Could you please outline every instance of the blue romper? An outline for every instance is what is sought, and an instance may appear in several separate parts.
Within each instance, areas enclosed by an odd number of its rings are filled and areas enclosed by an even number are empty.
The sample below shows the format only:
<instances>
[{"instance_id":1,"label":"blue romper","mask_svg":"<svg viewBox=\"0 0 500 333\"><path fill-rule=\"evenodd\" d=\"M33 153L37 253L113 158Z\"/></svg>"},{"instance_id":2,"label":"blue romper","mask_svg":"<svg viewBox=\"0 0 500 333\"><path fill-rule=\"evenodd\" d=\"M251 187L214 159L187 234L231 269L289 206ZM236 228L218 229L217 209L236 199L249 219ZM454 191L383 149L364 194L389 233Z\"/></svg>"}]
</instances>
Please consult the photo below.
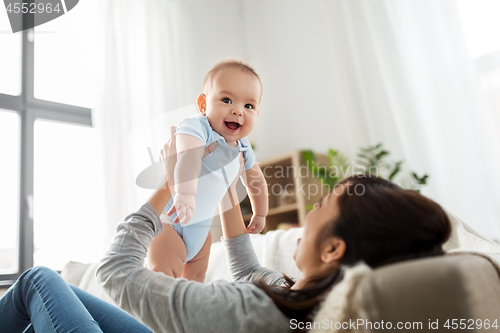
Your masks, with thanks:
<instances>
[{"instance_id":1,"label":"blue romper","mask_svg":"<svg viewBox=\"0 0 500 333\"><path fill-rule=\"evenodd\" d=\"M227 144L224 138L213 130L205 116L198 114L181 120L177 127L175 135L180 134L190 135L200 139L206 147L212 143L217 142L217 148L202 159L201 171L198 180L197 192L195 196L196 207L192 217L188 224L184 225L176 222L173 226L184 241L187 251L186 262L192 259L201 249L205 242L218 206L230 185L238 175L239 167L239 153L242 152L245 160L244 170L251 168L255 163L255 156L247 138L238 139L238 147L232 147ZM167 212L171 209L175 192L163 211ZM178 214L174 213L171 217L172 222Z\"/></svg>"}]
</instances>

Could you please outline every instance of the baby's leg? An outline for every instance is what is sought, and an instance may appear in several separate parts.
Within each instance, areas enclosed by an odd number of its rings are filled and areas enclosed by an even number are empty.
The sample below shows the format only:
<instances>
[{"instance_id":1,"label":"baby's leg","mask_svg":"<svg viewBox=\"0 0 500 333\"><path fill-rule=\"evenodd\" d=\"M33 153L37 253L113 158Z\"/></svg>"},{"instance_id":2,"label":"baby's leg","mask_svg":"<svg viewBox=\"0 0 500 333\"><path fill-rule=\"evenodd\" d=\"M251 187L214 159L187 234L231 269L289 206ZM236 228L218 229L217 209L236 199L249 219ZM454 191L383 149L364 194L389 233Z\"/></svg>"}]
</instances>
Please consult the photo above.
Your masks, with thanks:
<instances>
[{"instance_id":1,"label":"baby's leg","mask_svg":"<svg viewBox=\"0 0 500 333\"><path fill-rule=\"evenodd\" d=\"M153 239L148 249L146 260L146 267L154 271L162 272L171 277L177 278L181 277L183 270L183 265L186 259L187 252L186 247L181 237L171 225L163 223L163 229L162 233L154 238Z\"/></svg>"},{"instance_id":2,"label":"baby's leg","mask_svg":"<svg viewBox=\"0 0 500 333\"><path fill-rule=\"evenodd\" d=\"M203 283L205 279L205 275L207 270L211 244L212 244L212 239L210 231L209 232L207 238L201 249L194 258L187 262L184 266L182 277L191 280L201 282Z\"/></svg>"}]
</instances>

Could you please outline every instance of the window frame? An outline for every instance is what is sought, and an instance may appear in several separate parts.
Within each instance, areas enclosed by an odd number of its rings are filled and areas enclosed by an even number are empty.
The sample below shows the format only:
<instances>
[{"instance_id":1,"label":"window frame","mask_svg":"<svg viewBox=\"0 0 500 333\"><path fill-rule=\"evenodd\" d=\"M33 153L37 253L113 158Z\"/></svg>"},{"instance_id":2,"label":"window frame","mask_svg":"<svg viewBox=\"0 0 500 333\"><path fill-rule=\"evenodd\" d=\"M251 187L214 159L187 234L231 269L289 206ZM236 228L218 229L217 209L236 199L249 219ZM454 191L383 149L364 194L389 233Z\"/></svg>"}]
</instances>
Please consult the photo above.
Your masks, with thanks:
<instances>
[{"instance_id":1,"label":"window frame","mask_svg":"<svg viewBox=\"0 0 500 333\"><path fill-rule=\"evenodd\" d=\"M18 271L13 274L0 274L0 286L10 286L27 269L33 267L34 243L33 205L34 173L34 122L38 119L49 120L92 127L91 109L82 107L38 99L34 97L34 55L35 33L33 28L22 31L21 56L21 93L17 96L0 93L0 108L18 113L20 121L20 150L19 204L18 208L19 224L19 234Z\"/></svg>"}]
</instances>

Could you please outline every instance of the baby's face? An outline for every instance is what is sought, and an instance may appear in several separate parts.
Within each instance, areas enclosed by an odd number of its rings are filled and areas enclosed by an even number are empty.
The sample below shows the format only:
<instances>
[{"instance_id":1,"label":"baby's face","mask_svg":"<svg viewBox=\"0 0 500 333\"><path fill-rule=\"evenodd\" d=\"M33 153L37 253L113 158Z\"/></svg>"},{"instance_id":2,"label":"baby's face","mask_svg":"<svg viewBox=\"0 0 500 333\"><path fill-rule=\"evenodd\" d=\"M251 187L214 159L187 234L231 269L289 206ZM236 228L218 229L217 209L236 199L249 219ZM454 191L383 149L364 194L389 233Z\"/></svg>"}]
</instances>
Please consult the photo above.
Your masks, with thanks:
<instances>
[{"instance_id":1,"label":"baby's face","mask_svg":"<svg viewBox=\"0 0 500 333\"><path fill-rule=\"evenodd\" d=\"M220 71L215 77L206 94L206 115L212 128L228 142L233 142L247 136L253 129L260 105L261 87L259 80L253 75L245 72L239 69L228 68Z\"/></svg>"}]
</instances>

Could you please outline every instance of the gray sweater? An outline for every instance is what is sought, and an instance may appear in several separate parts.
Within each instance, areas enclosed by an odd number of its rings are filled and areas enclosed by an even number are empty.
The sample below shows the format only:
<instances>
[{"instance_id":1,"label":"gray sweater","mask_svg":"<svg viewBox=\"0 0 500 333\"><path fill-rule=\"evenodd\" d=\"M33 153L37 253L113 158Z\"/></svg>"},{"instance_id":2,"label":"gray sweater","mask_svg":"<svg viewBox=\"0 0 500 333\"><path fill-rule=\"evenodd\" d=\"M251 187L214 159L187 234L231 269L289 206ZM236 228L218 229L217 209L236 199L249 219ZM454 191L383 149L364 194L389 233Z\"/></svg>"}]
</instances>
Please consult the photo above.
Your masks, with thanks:
<instances>
[{"instance_id":1,"label":"gray sweater","mask_svg":"<svg viewBox=\"0 0 500 333\"><path fill-rule=\"evenodd\" d=\"M97 272L97 279L116 304L156 332L260 332L282 332L291 331L289 319L283 315L268 296L250 281L264 276L272 283L283 285L284 281L282 274L260 266L247 233L235 238L223 240L232 277L235 282L219 281L207 284L169 277L162 273L155 272L142 267L151 239L162 232L162 224L157 214L151 205L145 204L135 213L128 215L118 227L117 232Z\"/></svg>"}]
</instances>

